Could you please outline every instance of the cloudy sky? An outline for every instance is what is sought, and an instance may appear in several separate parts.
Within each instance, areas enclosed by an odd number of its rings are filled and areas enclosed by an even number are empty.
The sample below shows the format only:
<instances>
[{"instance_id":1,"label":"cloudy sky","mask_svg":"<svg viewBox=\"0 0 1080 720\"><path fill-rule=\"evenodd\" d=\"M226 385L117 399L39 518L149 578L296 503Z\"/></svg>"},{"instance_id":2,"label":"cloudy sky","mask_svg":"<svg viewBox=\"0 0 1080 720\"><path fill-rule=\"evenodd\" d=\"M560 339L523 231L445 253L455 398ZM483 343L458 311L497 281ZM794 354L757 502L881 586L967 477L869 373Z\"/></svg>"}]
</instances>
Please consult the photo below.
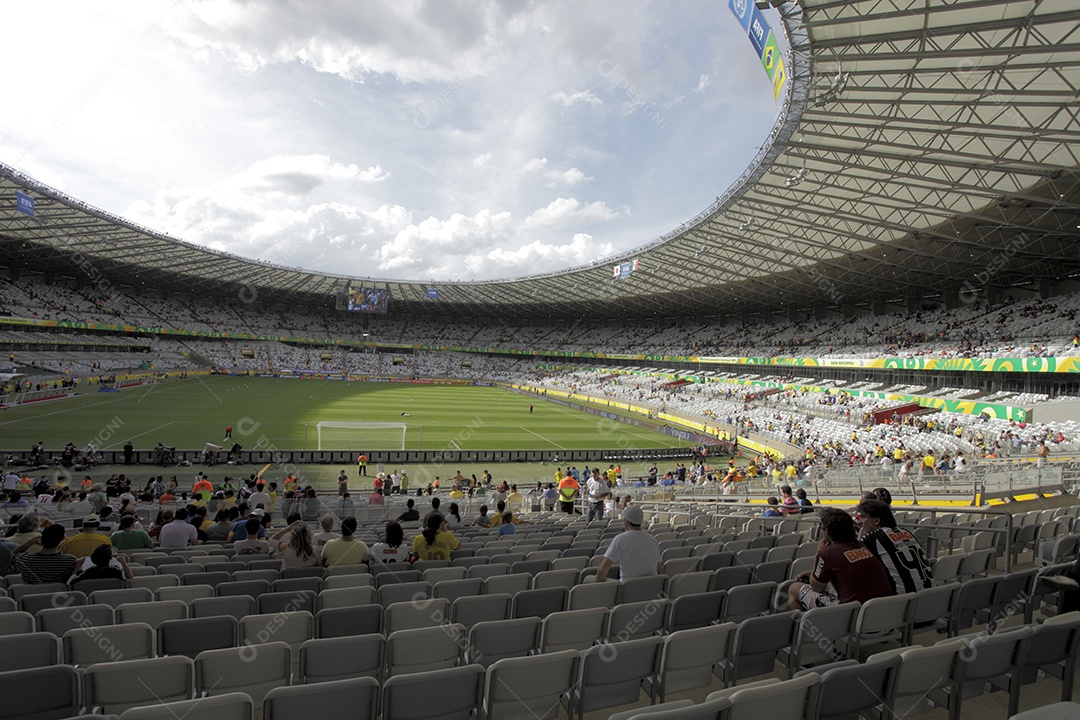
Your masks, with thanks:
<instances>
[{"instance_id":1,"label":"cloudy sky","mask_svg":"<svg viewBox=\"0 0 1080 720\"><path fill-rule=\"evenodd\" d=\"M723 0L552 2L288 0L260 3L239 0L21 3L8 9L3 45L9 100L0 119L0 160L93 205L186 240L277 263L352 276L417 280L491 279L546 272L590 262L645 244L703 210L743 171L770 129L779 109L754 50Z\"/></svg>"}]
</instances>

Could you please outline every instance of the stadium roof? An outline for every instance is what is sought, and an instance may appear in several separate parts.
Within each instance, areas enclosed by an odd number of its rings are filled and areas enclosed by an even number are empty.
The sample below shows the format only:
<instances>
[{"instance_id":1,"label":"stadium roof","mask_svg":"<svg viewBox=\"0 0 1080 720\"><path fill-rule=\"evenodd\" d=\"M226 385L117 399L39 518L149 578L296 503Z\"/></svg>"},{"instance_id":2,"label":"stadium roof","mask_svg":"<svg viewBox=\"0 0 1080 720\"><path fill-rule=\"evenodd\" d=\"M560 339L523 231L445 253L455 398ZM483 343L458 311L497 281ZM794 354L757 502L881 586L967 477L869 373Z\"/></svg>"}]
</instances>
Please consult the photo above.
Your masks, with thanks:
<instances>
[{"instance_id":1,"label":"stadium roof","mask_svg":"<svg viewBox=\"0 0 1080 720\"><path fill-rule=\"evenodd\" d=\"M1080 146L1080 9L1073 0L789 0L776 1L789 42L787 97L770 138L739 180L698 217L630 253L555 273L497 281L442 283L368 280L276 266L173 239L101 211L1 165L0 266L186 294L273 298L282 302L327 306L350 284L390 288L392 314L624 318L726 315L763 311L774 312L980 292L986 286L1004 287L1070 278L1080 274L1080 192L1077 150ZM26 191L36 199L36 218L15 212L14 191ZM634 260L640 264L630 277L613 281L612 265ZM438 301L425 297L431 287L439 289Z\"/></svg>"}]
</instances>

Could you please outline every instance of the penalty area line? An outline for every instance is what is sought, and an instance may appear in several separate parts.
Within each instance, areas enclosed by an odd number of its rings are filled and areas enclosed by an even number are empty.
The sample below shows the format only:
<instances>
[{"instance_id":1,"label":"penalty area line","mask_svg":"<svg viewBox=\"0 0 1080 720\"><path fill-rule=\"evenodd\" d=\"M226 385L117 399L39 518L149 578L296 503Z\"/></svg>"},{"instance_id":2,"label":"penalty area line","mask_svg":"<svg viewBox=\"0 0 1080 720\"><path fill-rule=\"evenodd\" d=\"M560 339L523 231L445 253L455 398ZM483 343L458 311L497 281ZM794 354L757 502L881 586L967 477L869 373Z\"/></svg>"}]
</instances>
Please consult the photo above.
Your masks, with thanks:
<instances>
[{"instance_id":1,"label":"penalty area line","mask_svg":"<svg viewBox=\"0 0 1080 720\"><path fill-rule=\"evenodd\" d=\"M519 428L528 432L561 450L566 450L568 449L535 432L528 429L520 425Z\"/></svg>"}]
</instances>

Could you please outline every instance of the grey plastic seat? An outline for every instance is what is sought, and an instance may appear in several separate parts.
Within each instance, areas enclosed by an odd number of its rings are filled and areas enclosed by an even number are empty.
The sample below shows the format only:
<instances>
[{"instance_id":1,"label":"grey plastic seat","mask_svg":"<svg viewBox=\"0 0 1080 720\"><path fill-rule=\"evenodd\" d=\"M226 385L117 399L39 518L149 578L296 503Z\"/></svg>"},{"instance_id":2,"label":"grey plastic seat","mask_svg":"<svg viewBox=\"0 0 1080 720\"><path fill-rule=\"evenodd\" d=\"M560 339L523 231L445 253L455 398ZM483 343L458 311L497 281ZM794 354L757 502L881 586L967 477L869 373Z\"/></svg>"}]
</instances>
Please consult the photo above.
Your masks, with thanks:
<instances>
[{"instance_id":1,"label":"grey plastic seat","mask_svg":"<svg viewBox=\"0 0 1080 720\"><path fill-rule=\"evenodd\" d=\"M306 684L327 682L356 677L371 677L380 682L383 674L382 669L385 650L385 639L380 633L308 640L300 646L299 657L299 681Z\"/></svg>"},{"instance_id":2,"label":"grey plastic seat","mask_svg":"<svg viewBox=\"0 0 1080 720\"><path fill-rule=\"evenodd\" d=\"M147 706L129 709L120 715L120 720L182 720L189 717L201 720L251 720L254 710L254 704L250 696L244 693L228 693L221 696L200 698L167 703L155 703Z\"/></svg>"},{"instance_id":3,"label":"grey plastic seat","mask_svg":"<svg viewBox=\"0 0 1080 720\"><path fill-rule=\"evenodd\" d=\"M73 717L79 714L81 703L81 680L78 669L65 665L55 665L46 667L0 672L0 681L4 688L4 702L0 704L0 720L43 720Z\"/></svg>"},{"instance_id":4,"label":"grey plastic seat","mask_svg":"<svg viewBox=\"0 0 1080 720\"><path fill-rule=\"evenodd\" d=\"M383 624L383 609L381 605L374 604L352 607L329 608L320 611L315 615L316 633L317 638L344 637L348 636L382 632Z\"/></svg>"},{"instance_id":5,"label":"grey plastic seat","mask_svg":"<svg viewBox=\"0 0 1080 720\"><path fill-rule=\"evenodd\" d=\"M535 651L539 646L541 631L541 618L533 616L503 620L478 622L469 629L466 661L486 667L501 659L527 656Z\"/></svg>"},{"instance_id":6,"label":"grey plastic seat","mask_svg":"<svg viewBox=\"0 0 1080 720\"><path fill-rule=\"evenodd\" d=\"M574 686L578 676L579 654L574 649L525 657L500 659L487 668L483 697L484 703L477 720L557 720L560 714L560 698L569 693Z\"/></svg>"},{"instance_id":7,"label":"grey plastic seat","mask_svg":"<svg viewBox=\"0 0 1080 720\"><path fill-rule=\"evenodd\" d=\"M262 720L306 720L310 718L322 718L341 717L343 710L348 709L348 717L354 720L377 720L376 711L380 690L378 681L371 677L356 677L345 679L322 682L315 685L302 685L277 687L266 693L263 705Z\"/></svg>"},{"instance_id":8,"label":"grey plastic seat","mask_svg":"<svg viewBox=\"0 0 1080 720\"><path fill-rule=\"evenodd\" d=\"M580 720L586 713L605 708L639 702L644 684L655 679L660 664L662 649L662 639L657 636L615 644L595 646L582 653L578 678L574 688L562 700L570 720Z\"/></svg>"},{"instance_id":9,"label":"grey plastic seat","mask_svg":"<svg viewBox=\"0 0 1080 720\"><path fill-rule=\"evenodd\" d=\"M114 624L114 610L111 606L103 604L68 607L52 607L39 611L36 616L37 630L44 632L48 632L60 637L69 630L79 627L96 627Z\"/></svg>"},{"instance_id":10,"label":"grey plastic seat","mask_svg":"<svg viewBox=\"0 0 1080 720\"><path fill-rule=\"evenodd\" d=\"M716 666L729 655L729 648L736 625L732 622L678 631L664 637L660 668L654 681L646 684L654 701L664 702L668 693L682 692L710 686Z\"/></svg>"},{"instance_id":11,"label":"grey plastic seat","mask_svg":"<svg viewBox=\"0 0 1080 720\"><path fill-rule=\"evenodd\" d=\"M207 598L200 598L193 600L189 606L189 613L191 618L200 618L226 616L239 620L248 615L255 614L256 610L256 604L254 598L246 595L236 595Z\"/></svg>"},{"instance_id":12,"label":"grey plastic seat","mask_svg":"<svg viewBox=\"0 0 1080 720\"><path fill-rule=\"evenodd\" d=\"M540 652L545 654L567 650L584 651L603 638L606 625L608 611L604 608L588 608L555 613L546 617L542 621Z\"/></svg>"},{"instance_id":13,"label":"grey plastic seat","mask_svg":"<svg viewBox=\"0 0 1080 720\"><path fill-rule=\"evenodd\" d=\"M743 678L774 672L777 658L781 650L790 648L795 634L798 611L791 611L774 615L749 618L738 623L731 643L729 656L719 664L719 675L726 687L730 687Z\"/></svg>"},{"instance_id":14,"label":"grey plastic seat","mask_svg":"<svg viewBox=\"0 0 1080 720\"><path fill-rule=\"evenodd\" d=\"M197 655L194 662L195 670L195 691L211 696L216 696L234 692L242 692L250 696L255 704L261 704L269 692L276 688L289 685L291 674L291 650L286 642L276 642L248 645L241 647L203 651Z\"/></svg>"},{"instance_id":15,"label":"grey plastic seat","mask_svg":"<svg viewBox=\"0 0 1080 720\"><path fill-rule=\"evenodd\" d=\"M560 612L567 609L568 592L566 588L560 586L530 590L524 590L513 596L512 611L512 616L516 618L532 617L542 618L556 612Z\"/></svg>"},{"instance_id":16,"label":"grey plastic seat","mask_svg":"<svg viewBox=\"0 0 1080 720\"><path fill-rule=\"evenodd\" d=\"M833 606L813 608L799 615L795 638L789 651L781 651L780 658L787 663L789 677L806 668L847 658L854 649L852 642L858 616L861 605L857 601Z\"/></svg>"},{"instance_id":17,"label":"grey plastic seat","mask_svg":"<svg viewBox=\"0 0 1080 720\"><path fill-rule=\"evenodd\" d=\"M384 631L387 635L399 630L435 627L449 622L451 604L447 599L441 599L426 598L418 601L393 603L384 609Z\"/></svg>"},{"instance_id":18,"label":"grey plastic seat","mask_svg":"<svg viewBox=\"0 0 1080 720\"><path fill-rule=\"evenodd\" d=\"M618 605L609 611L605 636L608 642L616 643L650 637L663 631L666 622L669 602L666 598Z\"/></svg>"},{"instance_id":19,"label":"grey plastic seat","mask_svg":"<svg viewBox=\"0 0 1080 720\"><path fill-rule=\"evenodd\" d=\"M382 720L472 720L483 699L484 669L476 664L437 670L400 674L391 677L383 684ZM431 698L438 698L434 704Z\"/></svg>"},{"instance_id":20,"label":"grey plastic seat","mask_svg":"<svg viewBox=\"0 0 1080 720\"><path fill-rule=\"evenodd\" d=\"M706 626L719 621L724 613L724 606L727 596L726 591L712 591L678 596L671 602L666 621L666 632L672 632Z\"/></svg>"},{"instance_id":21,"label":"grey plastic seat","mask_svg":"<svg viewBox=\"0 0 1080 720\"><path fill-rule=\"evenodd\" d=\"M56 636L47 632L31 632L23 634L13 634L0 637L0 673L26 669L52 666L61 664L61 646Z\"/></svg>"},{"instance_id":22,"label":"grey plastic seat","mask_svg":"<svg viewBox=\"0 0 1080 720\"><path fill-rule=\"evenodd\" d=\"M154 628L145 623L120 624L93 628L75 628L65 633L62 639L65 663L77 666L88 666L98 663L107 663L119 660L131 661L156 657Z\"/></svg>"},{"instance_id":23,"label":"grey plastic seat","mask_svg":"<svg viewBox=\"0 0 1080 720\"><path fill-rule=\"evenodd\" d=\"M193 659L202 651L235 647L238 643L238 622L234 617L224 615L162 622L157 628L158 648L161 655L179 655Z\"/></svg>"},{"instance_id":24,"label":"grey plastic seat","mask_svg":"<svg viewBox=\"0 0 1080 720\"><path fill-rule=\"evenodd\" d=\"M495 595L483 595L471 597L461 597L454 601L451 607L451 621L462 625L467 629L482 621L503 620L511 617L512 599L509 594L499 594Z\"/></svg>"},{"instance_id":25,"label":"grey plastic seat","mask_svg":"<svg viewBox=\"0 0 1080 720\"><path fill-rule=\"evenodd\" d=\"M130 709L161 703L169 703L192 698L194 665L190 658L179 656L171 656L139 660L99 663L86 668L83 675L83 701L87 707L100 707L104 713L118 714ZM132 682L133 677L139 677L139 682Z\"/></svg>"},{"instance_id":26,"label":"grey plastic seat","mask_svg":"<svg viewBox=\"0 0 1080 720\"><path fill-rule=\"evenodd\" d=\"M404 674L415 675L431 671L457 667L461 659L467 634L465 627L459 624L452 624L433 628L398 631L389 635L387 639L386 668L390 678Z\"/></svg>"}]
</instances>

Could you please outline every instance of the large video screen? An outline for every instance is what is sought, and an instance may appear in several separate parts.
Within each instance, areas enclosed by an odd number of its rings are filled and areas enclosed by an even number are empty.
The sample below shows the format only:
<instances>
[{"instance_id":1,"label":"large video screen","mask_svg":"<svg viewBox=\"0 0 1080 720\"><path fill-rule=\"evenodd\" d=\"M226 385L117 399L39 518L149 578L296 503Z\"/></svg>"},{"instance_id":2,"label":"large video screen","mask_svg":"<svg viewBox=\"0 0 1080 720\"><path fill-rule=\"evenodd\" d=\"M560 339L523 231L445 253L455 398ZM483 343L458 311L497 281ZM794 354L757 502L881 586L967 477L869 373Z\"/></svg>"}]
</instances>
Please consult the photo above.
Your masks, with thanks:
<instances>
[{"instance_id":1,"label":"large video screen","mask_svg":"<svg viewBox=\"0 0 1080 720\"><path fill-rule=\"evenodd\" d=\"M388 309L389 290L385 288L378 289L374 288L353 287L348 290L346 306L347 310L356 312L386 314Z\"/></svg>"}]
</instances>

